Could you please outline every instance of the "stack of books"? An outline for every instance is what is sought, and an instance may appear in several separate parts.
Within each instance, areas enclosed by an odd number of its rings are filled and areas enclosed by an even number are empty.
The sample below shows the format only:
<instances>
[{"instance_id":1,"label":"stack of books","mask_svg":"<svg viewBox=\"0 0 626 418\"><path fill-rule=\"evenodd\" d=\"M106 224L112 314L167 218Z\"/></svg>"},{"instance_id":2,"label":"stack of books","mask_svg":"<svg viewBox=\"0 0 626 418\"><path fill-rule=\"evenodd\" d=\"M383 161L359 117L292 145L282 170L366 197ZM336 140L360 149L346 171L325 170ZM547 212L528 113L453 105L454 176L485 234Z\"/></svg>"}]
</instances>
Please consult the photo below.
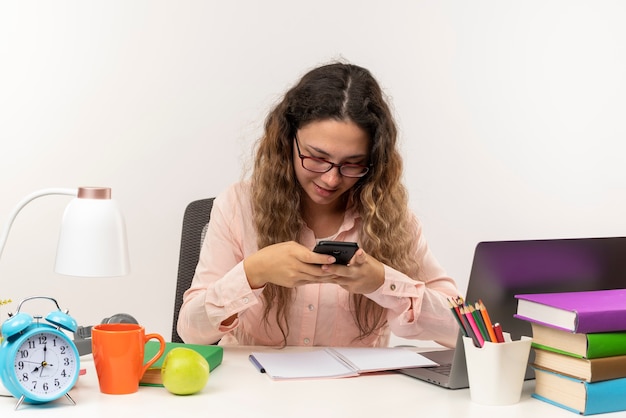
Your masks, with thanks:
<instances>
[{"instance_id":1,"label":"stack of books","mask_svg":"<svg viewBox=\"0 0 626 418\"><path fill-rule=\"evenodd\" d=\"M536 380L533 397L579 414L586 415L626 410L626 324L626 289L517 295L518 303L516 318L529 321L532 327L533 347L535 358L533 364Z\"/></svg>"}]
</instances>

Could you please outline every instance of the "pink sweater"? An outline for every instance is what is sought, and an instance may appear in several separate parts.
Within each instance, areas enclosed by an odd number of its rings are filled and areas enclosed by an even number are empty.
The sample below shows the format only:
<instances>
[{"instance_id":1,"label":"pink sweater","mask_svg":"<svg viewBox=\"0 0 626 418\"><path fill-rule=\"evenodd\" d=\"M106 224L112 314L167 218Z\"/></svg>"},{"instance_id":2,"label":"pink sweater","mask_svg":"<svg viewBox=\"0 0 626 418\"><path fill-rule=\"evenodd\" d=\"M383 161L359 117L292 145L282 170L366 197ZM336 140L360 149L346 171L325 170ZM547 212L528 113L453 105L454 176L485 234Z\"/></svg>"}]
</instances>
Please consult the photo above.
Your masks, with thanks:
<instances>
[{"instance_id":1,"label":"pink sweater","mask_svg":"<svg viewBox=\"0 0 626 418\"><path fill-rule=\"evenodd\" d=\"M350 294L336 284L310 284L298 287L295 293L295 300L288 315L289 325L288 345L317 346L388 346L390 332L402 338L436 341L447 346L454 346L459 329L451 312L446 297L459 295L455 283L445 272L431 253L424 237L419 221L415 219L415 238L418 243L415 256L420 266L419 273L407 275L385 265L385 282L380 288L366 296L386 309L388 324L376 335L372 335L362 340L357 339L359 333L350 310ZM269 327L262 320L263 308L262 289L252 289L247 280L243 266L243 259L257 251L257 235L252 219L249 184L242 182L233 185L215 199L209 225L192 285L185 293L178 323L178 333L186 343L211 344L221 339L220 344L260 345L277 346L283 343L281 331L272 322L274 317L271 313ZM336 240L359 242L358 223L360 219L354 212L347 211ZM301 234L301 244L312 249L317 241L312 231L306 227ZM228 326L221 325L222 321L238 313L238 318Z\"/></svg>"}]
</instances>

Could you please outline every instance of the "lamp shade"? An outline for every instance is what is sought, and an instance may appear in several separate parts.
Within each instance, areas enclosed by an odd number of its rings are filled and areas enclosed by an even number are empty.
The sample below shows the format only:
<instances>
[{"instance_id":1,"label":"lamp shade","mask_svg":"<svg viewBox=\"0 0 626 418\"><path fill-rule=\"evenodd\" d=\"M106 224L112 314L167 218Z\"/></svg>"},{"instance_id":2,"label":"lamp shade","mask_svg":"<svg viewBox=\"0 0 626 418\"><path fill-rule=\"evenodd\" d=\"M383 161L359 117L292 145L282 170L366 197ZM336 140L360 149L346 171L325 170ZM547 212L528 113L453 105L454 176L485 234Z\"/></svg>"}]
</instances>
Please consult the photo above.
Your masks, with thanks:
<instances>
[{"instance_id":1,"label":"lamp shade","mask_svg":"<svg viewBox=\"0 0 626 418\"><path fill-rule=\"evenodd\" d=\"M57 249L55 272L66 275L89 277L109 277L126 275L129 271L129 261L125 225L123 217L116 203L111 197L111 190L107 188L79 188L77 195L66 207L63 217Z\"/></svg>"}]
</instances>

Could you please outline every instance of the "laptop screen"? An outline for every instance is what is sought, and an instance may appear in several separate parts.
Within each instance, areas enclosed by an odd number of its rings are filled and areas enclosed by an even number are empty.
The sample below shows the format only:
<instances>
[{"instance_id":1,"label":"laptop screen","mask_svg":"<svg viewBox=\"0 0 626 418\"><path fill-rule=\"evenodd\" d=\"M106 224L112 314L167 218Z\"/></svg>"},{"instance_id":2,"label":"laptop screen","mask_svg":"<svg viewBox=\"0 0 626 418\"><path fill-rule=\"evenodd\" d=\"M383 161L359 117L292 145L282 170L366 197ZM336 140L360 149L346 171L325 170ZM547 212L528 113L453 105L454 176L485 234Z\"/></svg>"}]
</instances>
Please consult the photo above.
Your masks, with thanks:
<instances>
[{"instance_id":1,"label":"laptop screen","mask_svg":"<svg viewBox=\"0 0 626 418\"><path fill-rule=\"evenodd\" d=\"M513 340L518 340L521 335L532 336L531 326L528 322L514 318L517 308L516 294L595 290L626 287L626 237L609 237L607 238L588 238L482 242L477 245L466 293L466 302L471 303L481 299L487 308L492 322L499 322L505 332L510 332Z\"/></svg>"}]
</instances>

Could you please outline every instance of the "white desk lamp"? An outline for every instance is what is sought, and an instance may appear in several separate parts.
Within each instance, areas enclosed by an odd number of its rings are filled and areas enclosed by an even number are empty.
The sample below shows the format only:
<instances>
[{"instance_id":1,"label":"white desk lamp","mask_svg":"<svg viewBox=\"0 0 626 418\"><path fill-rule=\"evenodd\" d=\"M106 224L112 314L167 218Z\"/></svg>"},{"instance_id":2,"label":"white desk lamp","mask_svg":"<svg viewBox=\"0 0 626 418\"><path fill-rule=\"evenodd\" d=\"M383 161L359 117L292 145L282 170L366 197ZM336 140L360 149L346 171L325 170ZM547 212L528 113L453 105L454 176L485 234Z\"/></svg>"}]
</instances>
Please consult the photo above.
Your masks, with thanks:
<instances>
[{"instance_id":1,"label":"white desk lamp","mask_svg":"<svg viewBox=\"0 0 626 418\"><path fill-rule=\"evenodd\" d=\"M124 275L129 272L129 260L124 219L115 202L111 197L111 189L99 187L83 187L76 189L53 188L37 191L25 197L16 207L11 214L3 232L0 236L0 258L4 249L12 224L20 210L34 199L49 195L68 195L77 197L68 204L63 217L57 249L55 271L60 274L87 277L111 277Z\"/></svg>"},{"instance_id":2,"label":"white desk lamp","mask_svg":"<svg viewBox=\"0 0 626 418\"><path fill-rule=\"evenodd\" d=\"M37 191L25 197L14 209L0 238L0 258L3 251L12 225L17 215L28 203L37 198L50 195L63 195L76 196L66 207L63 217L57 249L55 272L65 275L87 277L111 277L127 275L129 271L129 260L125 225L123 217L115 201L111 199L111 189L100 187L82 187L77 189L51 188ZM91 342L85 338L90 337L90 328L79 327L75 335L75 342L81 354L91 353Z\"/></svg>"}]
</instances>

